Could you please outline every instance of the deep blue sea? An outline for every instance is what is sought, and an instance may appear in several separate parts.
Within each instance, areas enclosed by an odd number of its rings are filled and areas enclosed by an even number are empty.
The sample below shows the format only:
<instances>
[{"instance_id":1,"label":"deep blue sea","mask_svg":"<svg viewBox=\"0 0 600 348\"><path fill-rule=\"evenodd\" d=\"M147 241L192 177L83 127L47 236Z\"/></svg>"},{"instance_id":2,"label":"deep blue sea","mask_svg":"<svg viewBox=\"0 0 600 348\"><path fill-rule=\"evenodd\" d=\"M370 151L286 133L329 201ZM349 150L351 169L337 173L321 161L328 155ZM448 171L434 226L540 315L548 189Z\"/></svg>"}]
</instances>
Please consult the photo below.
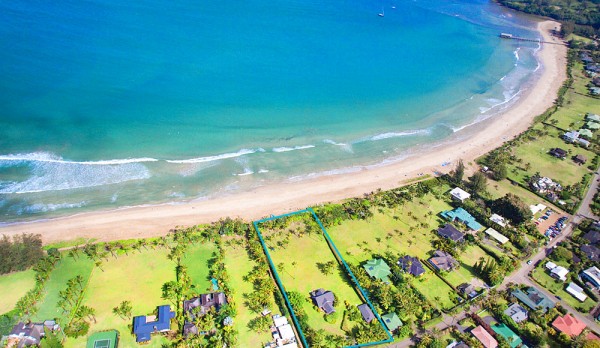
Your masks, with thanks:
<instances>
[{"instance_id":1,"label":"deep blue sea","mask_svg":"<svg viewBox=\"0 0 600 348\"><path fill-rule=\"evenodd\" d=\"M485 0L347 0L336 2L286 0L152 1L128 2L104 0L23 1L0 1L0 223L37 219L91 210L191 200L278 182L336 174L401 158L418 145L441 141L463 127L485 119L508 107L531 82L539 65L534 55L539 45L497 38L501 31L537 39L533 24Z\"/></svg>"}]
</instances>

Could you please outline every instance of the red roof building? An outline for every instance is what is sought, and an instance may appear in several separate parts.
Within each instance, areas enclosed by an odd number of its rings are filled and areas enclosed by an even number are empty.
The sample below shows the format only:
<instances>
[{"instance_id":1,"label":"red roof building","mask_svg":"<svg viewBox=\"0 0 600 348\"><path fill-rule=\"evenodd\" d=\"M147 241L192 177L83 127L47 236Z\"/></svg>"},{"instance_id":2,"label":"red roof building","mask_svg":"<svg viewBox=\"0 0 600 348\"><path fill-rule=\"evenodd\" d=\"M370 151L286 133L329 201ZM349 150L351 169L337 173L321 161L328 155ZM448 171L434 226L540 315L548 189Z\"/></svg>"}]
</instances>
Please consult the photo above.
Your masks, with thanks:
<instances>
[{"instance_id":1,"label":"red roof building","mask_svg":"<svg viewBox=\"0 0 600 348\"><path fill-rule=\"evenodd\" d=\"M580 334L586 328L585 324L569 314L564 315L563 317L559 316L552 322L552 327L553 327L560 332L566 334L570 336L576 336Z\"/></svg>"},{"instance_id":2,"label":"red roof building","mask_svg":"<svg viewBox=\"0 0 600 348\"><path fill-rule=\"evenodd\" d=\"M589 332L587 336L586 335L586 340L600 340L600 337L599 337L595 334L593 332Z\"/></svg>"},{"instance_id":3,"label":"red roof building","mask_svg":"<svg viewBox=\"0 0 600 348\"><path fill-rule=\"evenodd\" d=\"M471 330L471 334L477 338L483 345L486 348L494 348L498 347L498 343L490 333L488 333L481 325Z\"/></svg>"}]
</instances>

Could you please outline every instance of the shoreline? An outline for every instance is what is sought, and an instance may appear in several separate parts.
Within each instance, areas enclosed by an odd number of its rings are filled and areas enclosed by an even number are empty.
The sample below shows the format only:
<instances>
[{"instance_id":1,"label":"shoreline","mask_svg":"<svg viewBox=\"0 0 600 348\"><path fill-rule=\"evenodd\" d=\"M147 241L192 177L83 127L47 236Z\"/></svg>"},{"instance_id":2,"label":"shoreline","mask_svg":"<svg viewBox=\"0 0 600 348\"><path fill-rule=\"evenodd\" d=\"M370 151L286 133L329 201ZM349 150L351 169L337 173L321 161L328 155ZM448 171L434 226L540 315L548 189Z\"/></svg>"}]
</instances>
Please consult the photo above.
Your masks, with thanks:
<instances>
[{"instance_id":1,"label":"shoreline","mask_svg":"<svg viewBox=\"0 0 600 348\"><path fill-rule=\"evenodd\" d=\"M184 226L211 222L229 216L252 220L273 214L281 214L319 204L358 196L379 189L391 189L419 179L421 173L431 174L435 171L445 173L454 166L441 167L442 162L455 162L461 158L467 163L488 152L527 129L536 117L552 106L559 89L566 78L566 46L553 44L542 44L537 56L541 64L541 74L531 87L509 108L500 114L454 134L447 142L426 146L400 161L344 174L318 177L296 182L283 182L260 187L247 191L209 199L176 204L141 206L104 211L87 212L69 216L30 222L20 222L0 226L0 234L40 233L45 244L82 238L94 238L100 241L149 237L163 235L176 226ZM538 23L538 29L545 41L561 42L549 34L559 23L547 20Z\"/></svg>"}]
</instances>

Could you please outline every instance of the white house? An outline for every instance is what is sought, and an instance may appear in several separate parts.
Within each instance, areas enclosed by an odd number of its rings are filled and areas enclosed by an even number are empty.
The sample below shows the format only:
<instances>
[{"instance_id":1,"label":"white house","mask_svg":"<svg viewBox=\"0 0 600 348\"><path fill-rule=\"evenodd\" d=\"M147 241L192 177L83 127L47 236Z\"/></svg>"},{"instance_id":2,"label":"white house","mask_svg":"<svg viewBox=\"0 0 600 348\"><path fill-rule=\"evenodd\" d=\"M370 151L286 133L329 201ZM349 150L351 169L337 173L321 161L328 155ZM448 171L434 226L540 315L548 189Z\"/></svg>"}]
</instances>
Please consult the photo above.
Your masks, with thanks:
<instances>
[{"instance_id":1,"label":"white house","mask_svg":"<svg viewBox=\"0 0 600 348\"><path fill-rule=\"evenodd\" d=\"M484 232L488 235L494 239L499 243L501 244L505 244L509 239L505 236L498 232L492 228L489 228Z\"/></svg>"},{"instance_id":2,"label":"white house","mask_svg":"<svg viewBox=\"0 0 600 348\"><path fill-rule=\"evenodd\" d=\"M561 266L556 266L555 268L550 271L550 275L554 278L558 279L562 281L566 281L566 276L569 272L569 270Z\"/></svg>"},{"instance_id":3,"label":"white house","mask_svg":"<svg viewBox=\"0 0 600 348\"><path fill-rule=\"evenodd\" d=\"M450 191L450 195L455 199L461 201L461 202L469 198L470 198L471 195L465 191L458 187L457 187Z\"/></svg>"},{"instance_id":4,"label":"white house","mask_svg":"<svg viewBox=\"0 0 600 348\"><path fill-rule=\"evenodd\" d=\"M576 298L581 302L583 302L587 299L587 295L584 292L582 288L575 284L576 283L571 282L566 289L566 293L567 292Z\"/></svg>"},{"instance_id":5,"label":"white house","mask_svg":"<svg viewBox=\"0 0 600 348\"><path fill-rule=\"evenodd\" d=\"M506 227L506 225L505 218L499 215L494 213L490 218L491 221L494 222L502 227Z\"/></svg>"},{"instance_id":6,"label":"white house","mask_svg":"<svg viewBox=\"0 0 600 348\"><path fill-rule=\"evenodd\" d=\"M582 279L589 283L594 287L596 288L600 288L600 270L595 266L593 266L583 271L580 275Z\"/></svg>"}]
</instances>

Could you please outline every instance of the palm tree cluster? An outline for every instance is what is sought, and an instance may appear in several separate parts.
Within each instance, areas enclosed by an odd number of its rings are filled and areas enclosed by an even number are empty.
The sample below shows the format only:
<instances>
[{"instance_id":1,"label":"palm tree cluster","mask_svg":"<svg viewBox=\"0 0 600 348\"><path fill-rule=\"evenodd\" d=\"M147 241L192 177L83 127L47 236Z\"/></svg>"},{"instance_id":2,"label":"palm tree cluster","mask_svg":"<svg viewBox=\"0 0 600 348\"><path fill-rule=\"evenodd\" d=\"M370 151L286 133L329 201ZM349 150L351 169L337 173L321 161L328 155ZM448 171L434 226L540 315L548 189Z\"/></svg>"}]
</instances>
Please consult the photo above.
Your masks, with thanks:
<instances>
[{"instance_id":1,"label":"palm tree cluster","mask_svg":"<svg viewBox=\"0 0 600 348\"><path fill-rule=\"evenodd\" d=\"M95 310L92 308L81 304L86 284L84 278L80 275L79 275L67 281L67 287L63 290L59 291L59 298L57 305L62 311L67 318L71 318L64 331L67 336L72 337L78 337L87 334L89 327L89 320L95 320Z\"/></svg>"},{"instance_id":2,"label":"palm tree cluster","mask_svg":"<svg viewBox=\"0 0 600 348\"><path fill-rule=\"evenodd\" d=\"M29 318L37 313L37 305L44 295L44 290L45 284L56 265L60 260L60 253L50 253L39 260L33 269L35 273L35 284L34 288L28 291L23 297L19 299L15 306L15 310L19 318Z\"/></svg>"}]
</instances>

